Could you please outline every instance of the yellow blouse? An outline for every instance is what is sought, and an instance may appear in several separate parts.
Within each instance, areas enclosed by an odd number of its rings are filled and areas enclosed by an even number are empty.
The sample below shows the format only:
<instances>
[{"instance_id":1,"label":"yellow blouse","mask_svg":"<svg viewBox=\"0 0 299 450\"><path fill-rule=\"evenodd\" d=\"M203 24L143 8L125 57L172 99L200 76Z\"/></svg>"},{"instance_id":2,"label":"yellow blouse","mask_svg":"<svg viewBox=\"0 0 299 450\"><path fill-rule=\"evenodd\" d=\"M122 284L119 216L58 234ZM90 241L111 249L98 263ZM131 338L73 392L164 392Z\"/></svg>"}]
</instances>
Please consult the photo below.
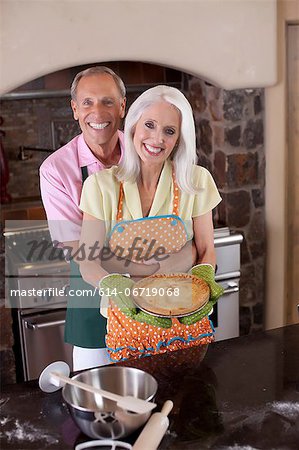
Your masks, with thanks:
<instances>
[{"instance_id":1,"label":"yellow blouse","mask_svg":"<svg viewBox=\"0 0 299 450\"><path fill-rule=\"evenodd\" d=\"M83 186L80 204L81 210L98 219L105 220L106 230L108 234L114 226L117 212L120 184L115 175L116 166L112 167L93 174L88 177ZM194 164L192 173L194 186L201 189L197 194L190 194L180 190L180 202L179 215L185 223L189 240L193 238L193 229L192 218L202 215L212 210L221 200L220 196L214 181L208 170ZM156 216L172 214L173 198L172 167L170 161L166 161L162 170L153 202L148 216ZM140 198L137 183L128 182L124 182L123 220L139 219L143 217Z\"/></svg>"}]
</instances>

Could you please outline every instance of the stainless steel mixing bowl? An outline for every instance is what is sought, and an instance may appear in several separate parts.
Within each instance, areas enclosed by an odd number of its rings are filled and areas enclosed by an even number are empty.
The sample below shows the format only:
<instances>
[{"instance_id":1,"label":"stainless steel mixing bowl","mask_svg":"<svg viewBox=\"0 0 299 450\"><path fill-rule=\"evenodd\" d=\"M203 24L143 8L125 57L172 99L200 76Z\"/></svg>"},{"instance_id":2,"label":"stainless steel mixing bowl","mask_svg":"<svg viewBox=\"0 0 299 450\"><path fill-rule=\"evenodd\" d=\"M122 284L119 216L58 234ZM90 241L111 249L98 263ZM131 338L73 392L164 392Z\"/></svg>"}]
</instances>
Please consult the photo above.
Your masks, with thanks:
<instances>
[{"instance_id":1,"label":"stainless steel mixing bowl","mask_svg":"<svg viewBox=\"0 0 299 450\"><path fill-rule=\"evenodd\" d=\"M117 439L128 435L137 429L147 421L151 413L142 414L138 414L123 410L116 406L116 402L104 398L100 395L91 393L67 384L63 387L62 394L64 399L75 422L83 433L92 438ZM127 367L107 366L85 371L73 377L73 379L86 383L95 387L116 393L120 395L127 395L149 400L153 400L157 390L158 384L154 377L141 370Z\"/></svg>"}]
</instances>

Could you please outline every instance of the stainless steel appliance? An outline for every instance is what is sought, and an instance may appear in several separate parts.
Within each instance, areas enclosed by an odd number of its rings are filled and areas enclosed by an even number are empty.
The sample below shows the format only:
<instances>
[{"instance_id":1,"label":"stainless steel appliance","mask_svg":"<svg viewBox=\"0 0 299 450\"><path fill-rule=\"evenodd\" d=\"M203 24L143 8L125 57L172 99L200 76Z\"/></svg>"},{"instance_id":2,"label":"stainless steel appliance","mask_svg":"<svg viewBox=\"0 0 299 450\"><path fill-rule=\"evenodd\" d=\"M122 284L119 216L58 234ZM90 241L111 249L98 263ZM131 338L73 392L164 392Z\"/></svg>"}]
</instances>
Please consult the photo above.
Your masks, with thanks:
<instances>
[{"instance_id":1,"label":"stainless steel appliance","mask_svg":"<svg viewBox=\"0 0 299 450\"><path fill-rule=\"evenodd\" d=\"M37 378L45 366L54 361L59 360L66 361L72 368L72 347L64 342L64 331L67 296L66 288L69 284L69 264L65 262L62 254L57 253L57 257L53 259L53 249L47 225L44 221L23 223L19 222L10 223L5 232L6 258L6 279L9 304L12 308L17 374L17 379L26 381ZM40 246L32 253L34 243Z\"/></svg>"},{"instance_id":2,"label":"stainless steel appliance","mask_svg":"<svg viewBox=\"0 0 299 450\"><path fill-rule=\"evenodd\" d=\"M229 228L221 228L215 229L214 236L214 241L217 259L217 267L215 279L224 287L224 293L217 303L214 307L214 311L211 317L215 328L215 337L217 341L239 336L239 282L241 273L240 270L240 246L243 240L243 236L239 233L230 232Z\"/></svg>"},{"instance_id":3,"label":"stainless steel appliance","mask_svg":"<svg viewBox=\"0 0 299 450\"><path fill-rule=\"evenodd\" d=\"M19 310L18 317L22 357L23 372L25 380L35 379L39 376L44 367L53 362L58 360L67 362L72 369L72 347L68 344L64 343L64 331L66 308L61 309L47 310Z\"/></svg>"},{"instance_id":4,"label":"stainless steel appliance","mask_svg":"<svg viewBox=\"0 0 299 450\"><path fill-rule=\"evenodd\" d=\"M35 226L33 222L28 223L22 225L18 222L6 230L5 236L7 260L6 276L10 303L13 308L14 326L14 331L16 343L17 367L21 373L19 379L29 380L37 378L45 366L54 361L59 360L66 361L72 368L72 349L63 339L65 319L67 294L65 289L69 283L69 264L65 262L63 257L52 259L52 246L47 244L52 242L46 222L38 222ZM217 258L217 266L216 279L225 289L224 293L215 306L211 317L215 327L216 341L239 336L239 289L240 267L240 244L244 238L238 233L233 233L227 228L217 228L215 232L215 243ZM28 254L28 242L45 242L45 251Z\"/></svg>"}]
</instances>

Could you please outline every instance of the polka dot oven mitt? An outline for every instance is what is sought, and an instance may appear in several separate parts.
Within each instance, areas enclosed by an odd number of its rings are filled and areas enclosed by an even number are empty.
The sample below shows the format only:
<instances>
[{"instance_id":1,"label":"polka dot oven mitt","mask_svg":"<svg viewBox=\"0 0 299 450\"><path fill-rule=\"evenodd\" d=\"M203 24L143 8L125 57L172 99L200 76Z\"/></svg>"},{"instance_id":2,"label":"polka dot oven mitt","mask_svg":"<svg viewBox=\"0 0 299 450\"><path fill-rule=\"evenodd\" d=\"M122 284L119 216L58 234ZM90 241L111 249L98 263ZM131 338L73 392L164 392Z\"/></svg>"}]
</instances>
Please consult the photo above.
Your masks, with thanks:
<instances>
[{"instance_id":1,"label":"polka dot oven mitt","mask_svg":"<svg viewBox=\"0 0 299 450\"><path fill-rule=\"evenodd\" d=\"M202 279L209 285L210 291L210 298L208 303L196 313L180 318L180 322L186 325L191 325L195 323L200 320L211 312L213 306L224 292L224 288L217 283L216 284L215 277L214 268L209 264L200 264L193 267L189 272L189 273Z\"/></svg>"}]
</instances>

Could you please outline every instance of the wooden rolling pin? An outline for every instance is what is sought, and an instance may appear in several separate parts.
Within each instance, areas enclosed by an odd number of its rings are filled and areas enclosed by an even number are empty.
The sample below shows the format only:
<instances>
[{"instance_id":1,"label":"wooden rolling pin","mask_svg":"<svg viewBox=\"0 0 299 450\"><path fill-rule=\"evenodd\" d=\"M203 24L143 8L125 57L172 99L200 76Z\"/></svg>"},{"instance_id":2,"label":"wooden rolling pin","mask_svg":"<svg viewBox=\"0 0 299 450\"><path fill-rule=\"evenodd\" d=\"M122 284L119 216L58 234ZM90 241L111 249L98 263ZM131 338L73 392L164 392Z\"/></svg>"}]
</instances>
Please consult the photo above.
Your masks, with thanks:
<instances>
[{"instance_id":1,"label":"wooden rolling pin","mask_svg":"<svg viewBox=\"0 0 299 450\"><path fill-rule=\"evenodd\" d=\"M133 450L144 450L146 447L146 450L156 450L164 435L169 426L169 422L168 415L173 407L173 401L167 400L164 404L162 408L161 412L154 413L150 418L133 446Z\"/></svg>"}]
</instances>

